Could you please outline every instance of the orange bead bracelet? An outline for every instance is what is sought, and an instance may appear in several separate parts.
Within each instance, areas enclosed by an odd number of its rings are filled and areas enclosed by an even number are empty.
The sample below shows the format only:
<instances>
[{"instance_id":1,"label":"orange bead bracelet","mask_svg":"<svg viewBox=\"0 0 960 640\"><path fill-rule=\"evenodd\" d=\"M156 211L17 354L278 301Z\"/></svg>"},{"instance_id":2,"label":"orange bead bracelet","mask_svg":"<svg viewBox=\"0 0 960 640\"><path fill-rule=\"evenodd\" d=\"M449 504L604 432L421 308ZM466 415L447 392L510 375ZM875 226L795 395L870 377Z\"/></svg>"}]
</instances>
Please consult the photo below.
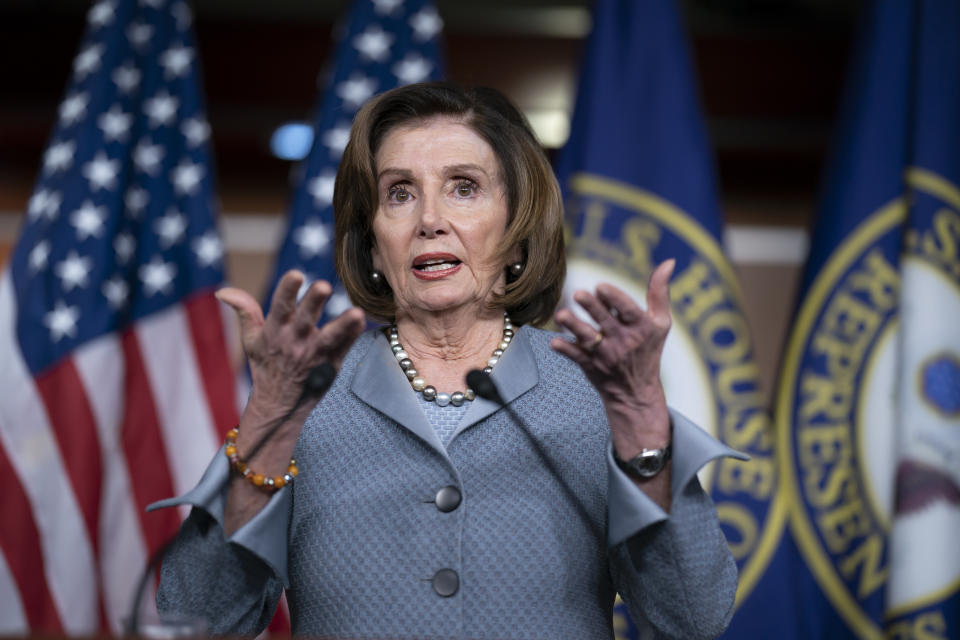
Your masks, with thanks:
<instances>
[{"instance_id":1,"label":"orange bead bracelet","mask_svg":"<svg viewBox=\"0 0 960 640\"><path fill-rule=\"evenodd\" d=\"M236 439L238 435L238 426L227 432L225 442L225 454L229 461L232 468L259 489L271 493L285 486L291 485L298 474L298 469L295 459L291 458L285 475L269 476L254 472L245 461L240 458L238 453Z\"/></svg>"}]
</instances>

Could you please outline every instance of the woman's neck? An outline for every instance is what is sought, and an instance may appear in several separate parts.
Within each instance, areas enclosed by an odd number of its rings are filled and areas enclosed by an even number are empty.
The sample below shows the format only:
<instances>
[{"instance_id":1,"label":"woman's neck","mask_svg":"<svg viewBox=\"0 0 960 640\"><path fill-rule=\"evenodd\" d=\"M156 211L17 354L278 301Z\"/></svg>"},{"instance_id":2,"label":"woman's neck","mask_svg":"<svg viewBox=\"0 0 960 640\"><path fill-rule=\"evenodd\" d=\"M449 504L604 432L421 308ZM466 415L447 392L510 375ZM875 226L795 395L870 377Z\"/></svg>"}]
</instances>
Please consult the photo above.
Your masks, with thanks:
<instances>
[{"instance_id":1,"label":"woman's neck","mask_svg":"<svg viewBox=\"0 0 960 640\"><path fill-rule=\"evenodd\" d=\"M434 386L438 391L449 393L466 388L465 377L469 371L487 366L487 361L502 339L504 318L502 311L485 311L479 317L474 309L468 314L451 312L438 314L429 314L416 318L409 316L397 317L399 340L426 384Z\"/></svg>"}]
</instances>

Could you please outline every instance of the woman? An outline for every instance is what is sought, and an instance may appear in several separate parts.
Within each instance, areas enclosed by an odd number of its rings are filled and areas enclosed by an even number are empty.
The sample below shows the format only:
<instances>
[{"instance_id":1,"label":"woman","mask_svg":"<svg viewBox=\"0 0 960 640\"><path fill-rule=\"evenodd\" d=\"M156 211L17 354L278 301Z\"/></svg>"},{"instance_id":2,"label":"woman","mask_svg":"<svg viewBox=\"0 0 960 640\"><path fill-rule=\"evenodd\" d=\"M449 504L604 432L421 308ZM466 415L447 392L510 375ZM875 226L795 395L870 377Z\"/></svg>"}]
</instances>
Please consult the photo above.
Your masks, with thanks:
<instances>
[{"instance_id":1,"label":"woman","mask_svg":"<svg viewBox=\"0 0 960 640\"><path fill-rule=\"evenodd\" d=\"M168 504L191 503L195 507L165 561L158 600L161 610L203 616L214 633L258 633L268 621L285 586L295 634L357 638L610 638L613 597L620 591L635 620L667 638L707 638L723 631L732 609L737 574L711 504L694 472L710 458L734 453L667 408L658 375L661 350L670 324L668 288L672 260L652 275L646 312L612 285L574 295L599 326L599 330L561 309L554 319L576 337L573 342L531 326L548 321L559 299L564 271L560 193L549 165L521 114L497 92L434 84L398 88L371 101L357 115L338 175L335 193L337 267L356 308L317 328L331 285L316 281L297 302L304 276L292 271L281 279L266 319L252 296L226 288L218 296L237 311L254 387L235 438L192 492ZM467 372L486 367L510 408L476 396L464 383ZM327 362L340 372L319 402L304 390L311 372ZM389 328L363 333L364 313L389 322Z\"/></svg>"}]
</instances>

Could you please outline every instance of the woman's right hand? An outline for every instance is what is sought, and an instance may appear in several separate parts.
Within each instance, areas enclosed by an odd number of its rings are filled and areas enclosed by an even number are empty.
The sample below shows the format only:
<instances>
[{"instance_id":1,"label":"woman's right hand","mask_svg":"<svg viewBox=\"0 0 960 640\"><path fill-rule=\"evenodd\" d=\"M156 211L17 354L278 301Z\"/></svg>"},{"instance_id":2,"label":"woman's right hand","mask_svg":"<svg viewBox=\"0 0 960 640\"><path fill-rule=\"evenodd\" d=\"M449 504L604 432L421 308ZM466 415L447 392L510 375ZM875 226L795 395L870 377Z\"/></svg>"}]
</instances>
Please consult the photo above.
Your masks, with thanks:
<instances>
[{"instance_id":1,"label":"woman's right hand","mask_svg":"<svg viewBox=\"0 0 960 640\"><path fill-rule=\"evenodd\" d=\"M304 397L304 385L312 369L325 361L338 370L347 351L365 327L365 316L359 308L353 308L319 328L317 324L332 290L326 281L313 282L298 304L297 295L305 277L300 271L289 271L280 280L273 295L268 315L265 319L261 307L251 295L241 289L225 288L218 291L216 297L236 310L240 324L242 345L248 359L252 381L252 392L240 423L239 451L243 456L259 438L276 426L278 430L270 436L279 442L279 449L291 451L303 423L320 397ZM256 456L271 464L275 456ZM271 445L264 449L277 449Z\"/></svg>"}]
</instances>

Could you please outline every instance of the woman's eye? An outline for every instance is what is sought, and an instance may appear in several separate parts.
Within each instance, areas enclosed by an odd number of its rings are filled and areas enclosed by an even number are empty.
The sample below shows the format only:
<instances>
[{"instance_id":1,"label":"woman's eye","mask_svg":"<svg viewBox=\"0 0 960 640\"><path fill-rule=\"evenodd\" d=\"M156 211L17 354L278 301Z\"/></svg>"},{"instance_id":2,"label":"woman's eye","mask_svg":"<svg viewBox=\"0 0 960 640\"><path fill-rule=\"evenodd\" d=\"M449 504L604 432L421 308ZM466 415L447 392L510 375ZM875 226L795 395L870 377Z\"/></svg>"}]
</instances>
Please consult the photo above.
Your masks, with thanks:
<instances>
[{"instance_id":1,"label":"woman's eye","mask_svg":"<svg viewBox=\"0 0 960 640\"><path fill-rule=\"evenodd\" d=\"M399 186L389 188L388 195L389 198L398 202L405 202L409 201L411 194L405 187Z\"/></svg>"},{"instance_id":2,"label":"woman's eye","mask_svg":"<svg viewBox=\"0 0 960 640\"><path fill-rule=\"evenodd\" d=\"M477 186L474 182L470 181L462 181L456 184L455 190L457 195L461 197L468 197L474 194Z\"/></svg>"}]
</instances>

